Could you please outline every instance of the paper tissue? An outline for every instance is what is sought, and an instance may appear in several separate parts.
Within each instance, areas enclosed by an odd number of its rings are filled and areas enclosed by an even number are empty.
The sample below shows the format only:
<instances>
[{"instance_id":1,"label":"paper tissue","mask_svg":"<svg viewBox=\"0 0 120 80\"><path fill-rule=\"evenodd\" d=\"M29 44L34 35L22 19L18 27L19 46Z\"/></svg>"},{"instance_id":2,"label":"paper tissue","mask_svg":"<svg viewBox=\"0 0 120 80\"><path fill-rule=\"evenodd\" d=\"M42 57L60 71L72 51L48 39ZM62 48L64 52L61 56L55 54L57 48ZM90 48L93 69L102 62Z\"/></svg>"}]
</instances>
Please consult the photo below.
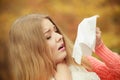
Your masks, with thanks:
<instances>
[{"instance_id":1,"label":"paper tissue","mask_svg":"<svg viewBox=\"0 0 120 80\"><path fill-rule=\"evenodd\" d=\"M74 44L73 51L73 55L72 56L78 64L81 64L81 59L83 55L92 55L92 51L94 51L96 40L96 23L97 17L100 17L97 15L87 18L85 18L78 26L78 30L76 39Z\"/></svg>"}]
</instances>

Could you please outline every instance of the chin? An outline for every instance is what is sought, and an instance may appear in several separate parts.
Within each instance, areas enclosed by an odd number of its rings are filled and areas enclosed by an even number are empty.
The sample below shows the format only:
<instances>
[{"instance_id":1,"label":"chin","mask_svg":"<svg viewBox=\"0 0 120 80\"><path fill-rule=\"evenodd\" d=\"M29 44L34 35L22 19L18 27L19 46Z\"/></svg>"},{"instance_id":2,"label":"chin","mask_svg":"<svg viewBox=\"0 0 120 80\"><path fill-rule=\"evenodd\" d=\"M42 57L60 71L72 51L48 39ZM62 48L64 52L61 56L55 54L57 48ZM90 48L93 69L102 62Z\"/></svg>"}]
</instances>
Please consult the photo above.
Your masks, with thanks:
<instances>
[{"instance_id":1,"label":"chin","mask_svg":"<svg viewBox=\"0 0 120 80\"><path fill-rule=\"evenodd\" d=\"M59 54L56 58L56 63L58 63L63 62L67 55L67 53L65 52L61 52L63 53L59 53Z\"/></svg>"}]
</instances>

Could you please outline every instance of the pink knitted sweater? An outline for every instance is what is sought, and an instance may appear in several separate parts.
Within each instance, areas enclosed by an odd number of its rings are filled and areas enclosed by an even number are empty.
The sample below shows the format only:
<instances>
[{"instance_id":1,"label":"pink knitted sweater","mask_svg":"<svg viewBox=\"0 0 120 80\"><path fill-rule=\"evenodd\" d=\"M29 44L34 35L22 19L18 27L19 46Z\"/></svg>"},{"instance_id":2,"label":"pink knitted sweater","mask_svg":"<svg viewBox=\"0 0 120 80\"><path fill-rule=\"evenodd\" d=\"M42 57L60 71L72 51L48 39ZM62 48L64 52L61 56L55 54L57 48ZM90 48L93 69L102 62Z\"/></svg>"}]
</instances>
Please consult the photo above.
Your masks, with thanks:
<instances>
[{"instance_id":1,"label":"pink knitted sweater","mask_svg":"<svg viewBox=\"0 0 120 80\"><path fill-rule=\"evenodd\" d=\"M99 60L93 57L89 56L88 57L89 60L93 69L93 71L97 73L101 80L120 80L120 56L116 53L115 53L110 50L102 43L99 47L96 48L95 53L100 57L102 61Z\"/></svg>"}]
</instances>

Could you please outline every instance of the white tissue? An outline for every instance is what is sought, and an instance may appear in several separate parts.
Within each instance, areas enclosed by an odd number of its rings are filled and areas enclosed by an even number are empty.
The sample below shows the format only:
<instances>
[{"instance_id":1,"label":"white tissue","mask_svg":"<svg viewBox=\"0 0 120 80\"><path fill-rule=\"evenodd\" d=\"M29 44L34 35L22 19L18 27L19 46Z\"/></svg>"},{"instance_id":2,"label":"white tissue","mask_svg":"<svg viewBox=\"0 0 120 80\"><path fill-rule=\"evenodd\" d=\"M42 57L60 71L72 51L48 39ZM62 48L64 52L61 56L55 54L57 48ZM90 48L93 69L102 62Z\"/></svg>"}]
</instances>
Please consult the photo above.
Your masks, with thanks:
<instances>
[{"instance_id":1,"label":"white tissue","mask_svg":"<svg viewBox=\"0 0 120 80\"><path fill-rule=\"evenodd\" d=\"M93 52L95 48L96 38L96 21L97 17L98 17L100 16L96 15L89 18L86 18L79 24L78 29L77 35L73 49L73 55L72 56L78 64L81 64L81 59L83 55L92 55L92 50Z\"/></svg>"}]
</instances>

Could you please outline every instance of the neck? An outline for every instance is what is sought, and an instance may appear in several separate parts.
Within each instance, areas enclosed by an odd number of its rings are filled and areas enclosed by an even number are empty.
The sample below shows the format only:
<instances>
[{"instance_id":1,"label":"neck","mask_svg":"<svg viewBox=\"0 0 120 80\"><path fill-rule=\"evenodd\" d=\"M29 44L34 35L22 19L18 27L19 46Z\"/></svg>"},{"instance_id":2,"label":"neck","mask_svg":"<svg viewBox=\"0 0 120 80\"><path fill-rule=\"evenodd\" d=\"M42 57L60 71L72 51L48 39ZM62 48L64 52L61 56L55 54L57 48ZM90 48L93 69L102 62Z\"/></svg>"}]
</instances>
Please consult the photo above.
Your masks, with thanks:
<instances>
[{"instance_id":1,"label":"neck","mask_svg":"<svg viewBox=\"0 0 120 80\"><path fill-rule=\"evenodd\" d=\"M64 61L62 62L57 64L56 69L55 78L58 80L71 80L72 78L71 77L71 73L69 69L69 67Z\"/></svg>"}]
</instances>

